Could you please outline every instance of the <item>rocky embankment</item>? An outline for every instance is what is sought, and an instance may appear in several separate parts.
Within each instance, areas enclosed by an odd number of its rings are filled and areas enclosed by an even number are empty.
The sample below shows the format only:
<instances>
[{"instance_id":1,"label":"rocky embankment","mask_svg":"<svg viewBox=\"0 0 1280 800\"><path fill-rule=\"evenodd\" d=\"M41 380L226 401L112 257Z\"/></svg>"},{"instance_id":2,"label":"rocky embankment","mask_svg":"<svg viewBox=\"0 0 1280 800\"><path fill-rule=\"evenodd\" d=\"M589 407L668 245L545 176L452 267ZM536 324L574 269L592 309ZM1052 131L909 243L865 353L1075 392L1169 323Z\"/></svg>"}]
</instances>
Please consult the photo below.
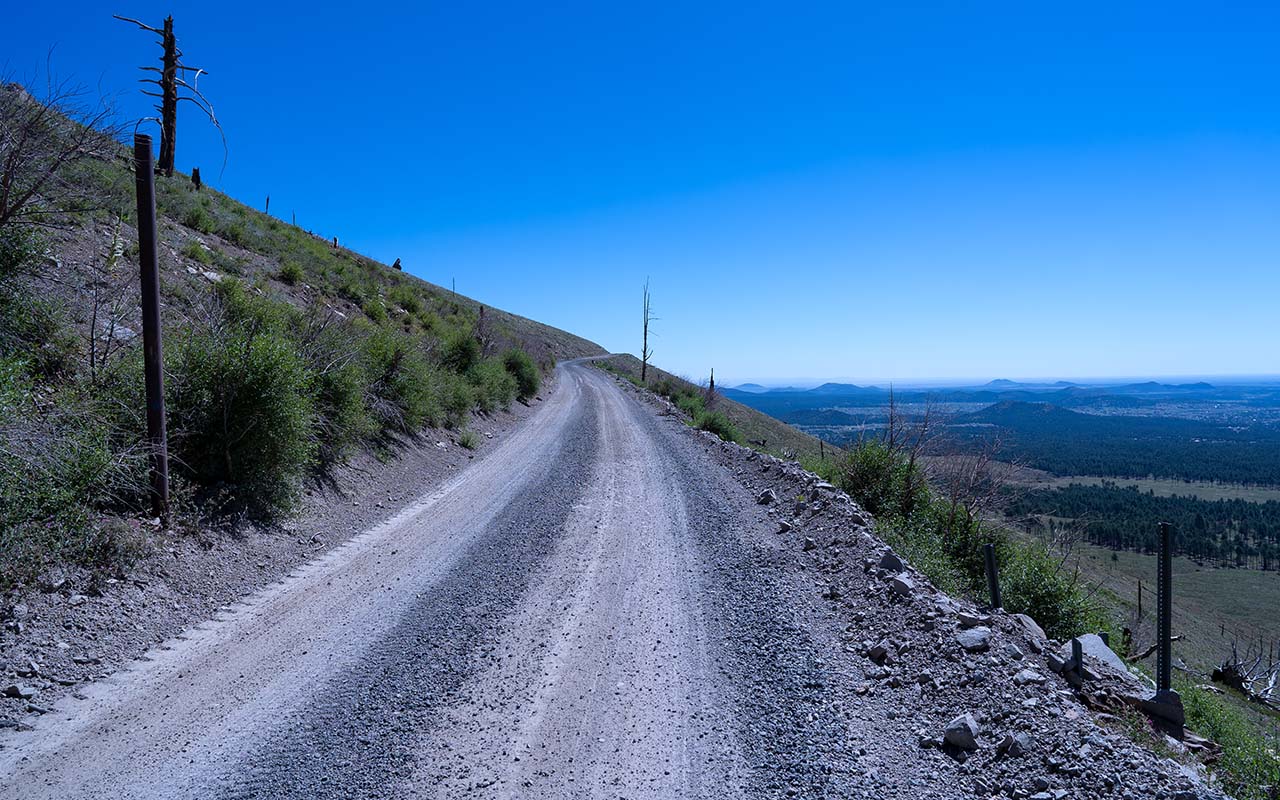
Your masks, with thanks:
<instances>
[{"instance_id":1,"label":"rocky embankment","mask_svg":"<svg viewBox=\"0 0 1280 800\"><path fill-rule=\"evenodd\" d=\"M845 685L830 688L834 700L859 717L870 735L849 743L862 772L887 789L924 777L917 796L934 796L931 785L959 784L974 798L1008 797L1018 800L1065 800L1069 798L1223 798L1189 749L1204 748L1203 740L1165 738L1168 752L1184 754L1182 762L1137 745L1125 732L1125 724L1146 723L1122 698L1144 692L1134 676L1117 674L1118 658L1098 658L1100 639L1090 637L1081 669L1070 663L1071 643L1051 640L1029 616L979 609L973 603L946 595L874 535L874 521L844 493L797 465L689 428L687 435L698 438L756 499L775 522L779 547L795 554L794 570L806 577L810 594L795 599L816 638L825 627L832 648L828 673ZM668 415L680 414L667 400L619 382Z\"/></svg>"}]
</instances>

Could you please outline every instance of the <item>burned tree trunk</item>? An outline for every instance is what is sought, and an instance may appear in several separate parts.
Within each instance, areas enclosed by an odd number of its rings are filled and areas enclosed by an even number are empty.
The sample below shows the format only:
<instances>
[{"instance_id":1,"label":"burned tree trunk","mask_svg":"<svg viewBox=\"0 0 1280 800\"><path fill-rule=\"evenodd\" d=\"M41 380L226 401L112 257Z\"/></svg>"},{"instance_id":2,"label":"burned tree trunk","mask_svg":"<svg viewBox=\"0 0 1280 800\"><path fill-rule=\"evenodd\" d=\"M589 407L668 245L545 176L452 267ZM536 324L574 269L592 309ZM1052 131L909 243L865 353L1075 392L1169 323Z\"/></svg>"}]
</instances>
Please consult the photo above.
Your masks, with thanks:
<instances>
[{"instance_id":1,"label":"burned tree trunk","mask_svg":"<svg viewBox=\"0 0 1280 800\"><path fill-rule=\"evenodd\" d=\"M173 18L170 14L164 21L162 36L163 53L160 86L162 94L161 142L156 168L157 173L171 178L174 172L177 105L178 101L178 52L173 27Z\"/></svg>"},{"instance_id":2,"label":"burned tree trunk","mask_svg":"<svg viewBox=\"0 0 1280 800\"><path fill-rule=\"evenodd\" d=\"M652 315L651 310L649 282L646 278L643 293L643 303L642 360L641 383L647 382L647 367L652 354L648 342L650 323L655 319Z\"/></svg>"},{"instance_id":3,"label":"burned tree trunk","mask_svg":"<svg viewBox=\"0 0 1280 800\"><path fill-rule=\"evenodd\" d=\"M1247 699L1274 711L1280 711L1280 702L1276 695L1277 685L1280 681L1280 661L1277 661L1274 646L1264 651L1264 643L1260 641L1256 654L1251 645L1242 659L1239 654L1237 644L1233 640L1230 657L1225 658L1221 666L1213 670L1211 677L1213 681L1230 687L1238 691Z\"/></svg>"},{"instance_id":4,"label":"burned tree trunk","mask_svg":"<svg viewBox=\"0 0 1280 800\"><path fill-rule=\"evenodd\" d=\"M161 67L148 66L140 67L144 72L158 73L158 78L144 78L141 82L158 86L160 93L144 90L143 94L160 99L160 105L155 106L161 117L148 119L159 122L161 127L160 151L155 164L155 173L171 178L175 171L177 107L180 101L186 100L200 108L221 134L222 130L211 105L198 88L198 77L206 72L202 69L181 64L182 51L178 48L172 15L166 18L161 29L154 28L134 19L116 15L116 19L134 24L143 30L159 35L162 51ZM223 136L224 156L226 144ZM191 83L184 77L190 75Z\"/></svg>"}]
</instances>

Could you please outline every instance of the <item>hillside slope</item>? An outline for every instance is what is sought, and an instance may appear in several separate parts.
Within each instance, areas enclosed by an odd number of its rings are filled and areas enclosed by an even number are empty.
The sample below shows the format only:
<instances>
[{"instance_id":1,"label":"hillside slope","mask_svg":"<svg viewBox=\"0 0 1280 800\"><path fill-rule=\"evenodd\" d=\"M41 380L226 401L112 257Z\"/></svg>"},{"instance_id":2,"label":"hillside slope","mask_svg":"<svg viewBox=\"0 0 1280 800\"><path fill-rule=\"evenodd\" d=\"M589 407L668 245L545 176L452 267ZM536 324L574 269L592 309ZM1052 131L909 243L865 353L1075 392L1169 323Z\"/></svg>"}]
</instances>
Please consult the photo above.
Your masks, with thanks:
<instances>
[{"instance_id":1,"label":"hillside slope","mask_svg":"<svg viewBox=\"0 0 1280 800\"><path fill-rule=\"evenodd\" d=\"M156 177L163 302L181 312L194 294L230 276L303 309L315 303L346 317L364 317L378 323L388 316L410 328L425 326L431 312L460 311L479 322L481 313L495 347L521 345L540 361L605 353L599 345L576 335L512 313L490 307L382 263L251 207L206 186L197 191L188 177L179 173L172 178ZM123 246L127 264L118 265L136 279L136 241L132 168L122 149L117 158L77 164L75 177L99 196L102 211L87 218L82 214L74 228L52 232L49 278L65 287L73 301L87 310L98 266L116 244Z\"/></svg>"},{"instance_id":2,"label":"hillside slope","mask_svg":"<svg viewBox=\"0 0 1280 800\"><path fill-rule=\"evenodd\" d=\"M832 454L839 453L838 449L789 425L739 402L722 393L718 396L716 409L724 413L738 430L746 444L768 453L782 455L792 459L817 458L821 453ZM619 372L638 380L641 372L641 362L631 354L618 354L600 360ZM647 371L649 382L656 383L665 379L692 385L687 379L665 371L650 364Z\"/></svg>"},{"instance_id":3,"label":"hillside slope","mask_svg":"<svg viewBox=\"0 0 1280 800\"><path fill-rule=\"evenodd\" d=\"M297 510L305 490L319 482L342 488L341 468L363 458L371 469L429 438L475 449L494 416L534 400L558 359L604 353L594 342L541 323L484 305L351 251L179 175L155 177L167 421L175 525L199 528L211 523L279 519ZM132 159L128 150L104 132L83 147L75 137L85 129L46 108L36 125L30 115L44 106L17 87L0 85L0 113L5 130L23 129L26 139L5 139L3 157L28 208L37 210L40 224L19 224L12 215L0 227L0 588L28 586L50 568L73 567L114 574L149 548L138 522L150 517L142 371L140 280ZM71 152L65 161L43 157L49 152Z\"/></svg>"}]
</instances>

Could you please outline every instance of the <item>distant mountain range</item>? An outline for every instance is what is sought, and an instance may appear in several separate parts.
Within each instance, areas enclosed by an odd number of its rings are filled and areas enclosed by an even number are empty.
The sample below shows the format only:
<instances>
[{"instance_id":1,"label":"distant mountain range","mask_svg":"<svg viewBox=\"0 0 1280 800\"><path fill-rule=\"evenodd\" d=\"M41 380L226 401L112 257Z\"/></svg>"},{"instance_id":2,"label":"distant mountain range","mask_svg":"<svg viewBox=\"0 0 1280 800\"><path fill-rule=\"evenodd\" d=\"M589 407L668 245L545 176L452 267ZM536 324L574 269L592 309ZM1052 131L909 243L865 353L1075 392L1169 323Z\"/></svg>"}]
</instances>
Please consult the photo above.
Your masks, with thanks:
<instances>
[{"instance_id":1,"label":"distant mountain range","mask_svg":"<svg viewBox=\"0 0 1280 800\"><path fill-rule=\"evenodd\" d=\"M1150 381L1126 384L1085 384L1064 380L1060 380L1049 383L1020 382L1007 379L995 379L981 385L968 386L916 387L898 391L907 394L931 393L940 394L1019 391L1026 392L1046 392L1072 390L1097 394L1164 394L1209 392L1219 388L1207 382L1173 384ZM877 386L862 386L848 383L828 382L815 387L804 389L791 386L779 387L769 387L756 383L746 383L726 389L730 391L738 391L756 394L801 393L829 395L881 393L886 395L890 389ZM1240 388L1234 384L1231 389Z\"/></svg>"}]
</instances>

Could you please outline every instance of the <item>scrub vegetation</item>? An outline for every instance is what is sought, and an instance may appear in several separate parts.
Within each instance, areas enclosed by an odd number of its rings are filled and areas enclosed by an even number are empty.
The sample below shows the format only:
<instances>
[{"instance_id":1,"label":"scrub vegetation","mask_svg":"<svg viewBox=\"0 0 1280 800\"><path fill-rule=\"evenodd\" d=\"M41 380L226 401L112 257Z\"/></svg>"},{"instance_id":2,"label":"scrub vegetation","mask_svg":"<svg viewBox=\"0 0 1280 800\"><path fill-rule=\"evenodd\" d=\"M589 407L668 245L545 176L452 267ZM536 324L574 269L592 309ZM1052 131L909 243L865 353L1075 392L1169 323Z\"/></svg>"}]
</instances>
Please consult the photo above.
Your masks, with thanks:
<instances>
[{"instance_id":1,"label":"scrub vegetation","mask_svg":"<svg viewBox=\"0 0 1280 800\"><path fill-rule=\"evenodd\" d=\"M176 518L275 520L296 510L306 482L321 478L365 448L384 455L428 428L448 429L468 448L479 444L467 421L534 398L557 356L599 352L587 341L492 309L361 256L178 175L156 177L161 261L165 387ZM58 195L37 192L0 229L0 590L27 585L53 565L77 565L96 571L118 571L144 551L148 493L136 241L132 166L120 144L111 141L90 157L62 159L42 186L59 188ZM51 152L77 128L68 124L47 124L28 131ZM9 85L0 108L12 117L37 101ZM63 201L73 187L75 204Z\"/></svg>"}]
</instances>

